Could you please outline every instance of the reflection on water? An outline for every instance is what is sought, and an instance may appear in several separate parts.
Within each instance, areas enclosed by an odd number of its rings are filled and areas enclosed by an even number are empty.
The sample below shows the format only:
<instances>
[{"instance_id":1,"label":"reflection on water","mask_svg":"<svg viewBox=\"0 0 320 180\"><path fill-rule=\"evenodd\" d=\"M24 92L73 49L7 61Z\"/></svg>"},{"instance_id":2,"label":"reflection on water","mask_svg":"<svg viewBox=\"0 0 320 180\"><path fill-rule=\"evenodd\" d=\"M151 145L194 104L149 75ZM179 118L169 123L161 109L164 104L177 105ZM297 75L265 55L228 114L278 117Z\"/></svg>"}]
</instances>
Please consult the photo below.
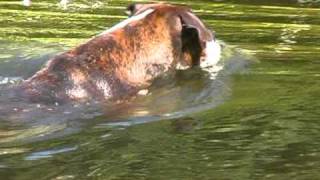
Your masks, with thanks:
<instances>
[{"instance_id":1,"label":"reflection on water","mask_svg":"<svg viewBox=\"0 0 320 180\"><path fill-rule=\"evenodd\" d=\"M285 25L280 35L280 41L283 41L279 43L278 42L278 47L274 50L279 54L283 53L283 51L289 51L293 50L290 46L299 43L295 40L297 36L297 34L301 31L306 31L310 30L311 26L309 25Z\"/></svg>"},{"instance_id":2,"label":"reflection on water","mask_svg":"<svg viewBox=\"0 0 320 180\"><path fill-rule=\"evenodd\" d=\"M0 179L189 179L314 179L319 176L320 158L319 130L320 104L319 44L320 40L320 16L319 1L315 0L260 1L256 0L188 1L176 1L193 7L198 15L215 31L219 39L225 42L220 70L213 74L195 68L191 70L178 72L176 78L158 80L151 88L147 96L140 96L128 102L116 105L94 103L64 106L60 105L49 106L19 103L13 99L9 101L3 89L11 84L17 83L23 78L27 78L40 68L45 61L54 55L78 44L125 18L123 11L130 1L72 1L65 9L58 6L56 0L36 1L29 7L23 7L20 0L0 2L0 131ZM257 60L248 69L246 59Z\"/></svg>"},{"instance_id":3,"label":"reflection on water","mask_svg":"<svg viewBox=\"0 0 320 180\"><path fill-rule=\"evenodd\" d=\"M66 147L62 148L53 150L42 151L38 152L34 152L29 155L24 159L26 160L38 160L44 158L49 158L56 154L63 153L76 150L78 148L76 147Z\"/></svg>"}]
</instances>

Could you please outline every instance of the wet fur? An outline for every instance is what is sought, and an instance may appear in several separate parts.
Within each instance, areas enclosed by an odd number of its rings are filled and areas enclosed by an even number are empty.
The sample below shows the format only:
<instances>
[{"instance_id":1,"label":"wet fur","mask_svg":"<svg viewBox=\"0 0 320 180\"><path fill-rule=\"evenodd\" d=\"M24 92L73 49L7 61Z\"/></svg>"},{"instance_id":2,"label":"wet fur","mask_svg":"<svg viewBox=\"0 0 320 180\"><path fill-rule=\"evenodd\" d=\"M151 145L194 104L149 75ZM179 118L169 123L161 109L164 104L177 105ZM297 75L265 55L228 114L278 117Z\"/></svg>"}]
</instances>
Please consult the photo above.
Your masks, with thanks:
<instances>
[{"instance_id":1,"label":"wet fur","mask_svg":"<svg viewBox=\"0 0 320 180\"><path fill-rule=\"evenodd\" d=\"M46 66L30 78L25 81L16 88L18 94L23 97L35 102L63 102L75 100L86 100L90 99L103 100L111 100L122 99L135 94L140 90L151 85L154 79L164 74L174 72L177 64L180 63L186 66L191 66L199 64L200 58L205 48L205 42L213 39L212 35L204 26L201 21L190 16L191 11L184 7L161 4L142 5L137 11L136 7L131 7L131 12L134 16L151 8L155 10L141 20L133 21L122 28L116 29L110 32L104 33L69 51L56 56L48 62Z\"/></svg>"}]
</instances>

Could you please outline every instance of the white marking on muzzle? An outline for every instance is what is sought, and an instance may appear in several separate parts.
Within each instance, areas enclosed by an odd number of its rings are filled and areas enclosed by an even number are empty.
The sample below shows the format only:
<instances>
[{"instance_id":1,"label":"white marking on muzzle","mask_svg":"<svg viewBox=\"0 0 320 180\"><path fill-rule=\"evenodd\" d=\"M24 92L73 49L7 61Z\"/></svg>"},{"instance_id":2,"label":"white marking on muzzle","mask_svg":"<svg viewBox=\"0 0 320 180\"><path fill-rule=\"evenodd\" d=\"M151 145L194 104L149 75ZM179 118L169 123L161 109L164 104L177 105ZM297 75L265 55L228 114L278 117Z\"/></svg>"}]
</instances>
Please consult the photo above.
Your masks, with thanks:
<instances>
[{"instance_id":1,"label":"white marking on muzzle","mask_svg":"<svg viewBox=\"0 0 320 180\"><path fill-rule=\"evenodd\" d=\"M216 65L220 59L221 57L221 47L219 43L217 41L214 40L206 42L206 47L205 52L206 56L204 60L200 61L200 67L203 68L211 67Z\"/></svg>"},{"instance_id":2,"label":"white marking on muzzle","mask_svg":"<svg viewBox=\"0 0 320 180\"><path fill-rule=\"evenodd\" d=\"M139 14L135 16L133 16L117 24L109 29L105 31L100 34L101 35L105 34L110 33L119 29L121 29L128 25L129 24L134 21L136 21L140 20L144 18L148 15L154 11L154 9L149 9L145 11L140 14Z\"/></svg>"},{"instance_id":3,"label":"white marking on muzzle","mask_svg":"<svg viewBox=\"0 0 320 180\"><path fill-rule=\"evenodd\" d=\"M206 56L204 60L205 61L201 61L200 64L201 69L209 73L209 78L213 80L214 79L215 79L219 71L223 69L223 65L219 65L218 63L221 57L221 47L219 43L214 40L206 43L206 51L205 49Z\"/></svg>"}]
</instances>

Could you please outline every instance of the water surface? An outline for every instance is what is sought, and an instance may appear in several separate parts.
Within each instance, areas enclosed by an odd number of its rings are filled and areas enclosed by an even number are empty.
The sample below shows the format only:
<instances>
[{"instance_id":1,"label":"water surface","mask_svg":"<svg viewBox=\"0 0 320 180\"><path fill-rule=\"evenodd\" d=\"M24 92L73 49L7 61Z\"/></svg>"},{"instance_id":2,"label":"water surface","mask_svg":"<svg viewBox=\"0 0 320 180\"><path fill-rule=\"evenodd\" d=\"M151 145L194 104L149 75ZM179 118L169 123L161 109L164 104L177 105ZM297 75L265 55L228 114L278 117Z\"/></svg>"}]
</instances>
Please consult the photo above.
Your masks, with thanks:
<instances>
[{"instance_id":1,"label":"water surface","mask_svg":"<svg viewBox=\"0 0 320 180\"><path fill-rule=\"evenodd\" d=\"M0 116L0 179L290 179L318 179L320 175L320 110L320 2L315 0L260 1L256 0L190 1L172 1L188 5L215 31L220 42L225 44L223 69L212 78L209 74L198 69L194 69L187 72L180 72L174 81L156 83L151 89L152 95L140 97L118 106L110 105L100 106L93 104L64 107L43 107L29 104L19 105L33 110L31 114L14 112ZM67 10L58 6L57 1L47 0L34 2L31 7L22 7L20 1L7 1L0 1L0 88L27 78L40 68L47 59L80 43L127 17L122 13L129 1L78 1L71 3ZM9 106L11 102L4 103L5 97L0 97L1 107ZM255 62L246 68L245 58Z\"/></svg>"}]
</instances>

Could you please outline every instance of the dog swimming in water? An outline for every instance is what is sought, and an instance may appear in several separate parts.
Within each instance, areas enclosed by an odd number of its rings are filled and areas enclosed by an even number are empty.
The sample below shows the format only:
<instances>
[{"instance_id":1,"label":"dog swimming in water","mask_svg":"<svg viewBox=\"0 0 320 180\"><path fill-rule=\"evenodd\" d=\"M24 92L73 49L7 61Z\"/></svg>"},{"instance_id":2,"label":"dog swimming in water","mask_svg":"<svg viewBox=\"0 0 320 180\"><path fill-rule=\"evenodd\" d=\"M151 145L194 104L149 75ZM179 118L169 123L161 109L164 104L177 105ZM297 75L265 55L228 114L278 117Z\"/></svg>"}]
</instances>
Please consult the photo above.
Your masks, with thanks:
<instances>
[{"instance_id":1,"label":"dog swimming in water","mask_svg":"<svg viewBox=\"0 0 320 180\"><path fill-rule=\"evenodd\" d=\"M127 9L130 16L121 22L84 43L68 51L58 55L49 60L44 68L40 69L38 72L15 87L15 91L19 97L25 98L32 102L56 102L83 101L95 99L99 101L123 99L135 95L140 91L149 87L155 79L165 74L174 72L180 69L186 69L196 66L207 66L217 64L215 51L218 47L214 35L194 13L187 7L168 4L132 4Z\"/></svg>"}]
</instances>

